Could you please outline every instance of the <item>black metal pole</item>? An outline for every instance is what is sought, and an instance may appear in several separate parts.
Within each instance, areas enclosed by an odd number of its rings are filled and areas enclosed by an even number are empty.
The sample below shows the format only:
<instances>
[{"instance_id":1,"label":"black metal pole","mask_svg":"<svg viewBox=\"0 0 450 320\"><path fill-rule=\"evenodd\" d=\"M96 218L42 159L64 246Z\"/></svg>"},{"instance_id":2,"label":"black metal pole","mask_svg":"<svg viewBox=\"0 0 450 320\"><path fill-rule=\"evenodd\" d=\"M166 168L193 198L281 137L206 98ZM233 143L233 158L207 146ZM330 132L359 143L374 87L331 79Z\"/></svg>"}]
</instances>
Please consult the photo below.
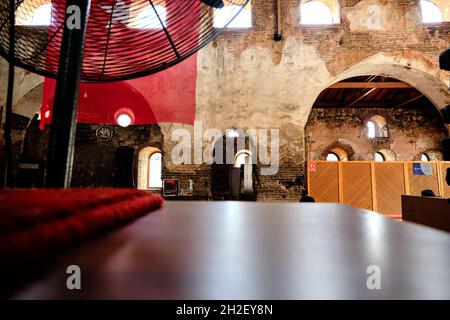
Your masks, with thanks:
<instances>
[{"instance_id":1,"label":"black metal pole","mask_svg":"<svg viewBox=\"0 0 450 320\"><path fill-rule=\"evenodd\" d=\"M90 6L90 0L67 0L64 30L62 40L58 75L53 110L48 151L47 165L45 179L45 186L48 188L65 188L70 187L74 150L74 146L76 130L76 121L79 87L83 56L83 52L86 29ZM73 23L79 18L79 26ZM79 10L69 10L69 9L79 8ZM80 17L74 16L80 13Z\"/></svg>"},{"instance_id":2,"label":"black metal pole","mask_svg":"<svg viewBox=\"0 0 450 320\"><path fill-rule=\"evenodd\" d=\"M5 125L4 129L5 137L4 136L5 143L6 165L6 187L12 188L14 185L13 151L12 144L12 111L13 105L14 83L14 72L15 70L13 61L15 54L15 0L10 0L9 13L9 63L8 80L7 95L5 115Z\"/></svg>"}]
</instances>

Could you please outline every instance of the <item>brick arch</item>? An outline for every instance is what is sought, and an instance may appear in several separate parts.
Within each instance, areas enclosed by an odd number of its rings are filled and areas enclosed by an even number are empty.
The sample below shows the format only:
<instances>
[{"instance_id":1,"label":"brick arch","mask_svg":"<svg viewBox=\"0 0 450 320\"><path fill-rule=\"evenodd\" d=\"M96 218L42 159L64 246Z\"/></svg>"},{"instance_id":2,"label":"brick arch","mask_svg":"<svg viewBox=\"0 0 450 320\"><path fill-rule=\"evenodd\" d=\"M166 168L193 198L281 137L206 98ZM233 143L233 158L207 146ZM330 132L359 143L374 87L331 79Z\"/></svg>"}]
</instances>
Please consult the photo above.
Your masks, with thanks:
<instances>
[{"instance_id":1,"label":"brick arch","mask_svg":"<svg viewBox=\"0 0 450 320\"><path fill-rule=\"evenodd\" d=\"M393 78L406 83L410 85L419 91L430 100L440 113L445 106L450 104L450 93L448 86L445 82L446 73L440 70L437 62L426 55L422 53L410 50L394 51L387 53L376 53L378 54L360 52L356 51L337 54L335 60L328 64L327 66L333 78L321 87L315 90L316 99L323 90L336 83L347 79L360 76L377 75ZM307 115L311 112L314 102L312 100L307 111ZM450 124L447 127L450 133Z\"/></svg>"},{"instance_id":2,"label":"brick arch","mask_svg":"<svg viewBox=\"0 0 450 320\"><path fill-rule=\"evenodd\" d=\"M341 19L340 12L340 5L339 0L301 0L300 3L300 13L302 9L302 6L308 3L315 2L317 2L326 7L329 11L332 17L332 23L335 24L340 23Z\"/></svg>"},{"instance_id":3,"label":"brick arch","mask_svg":"<svg viewBox=\"0 0 450 320\"><path fill-rule=\"evenodd\" d=\"M450 93L447 86L444 81L446 76L445 72L439 70L438 62L433 60L425 54L409 50L399 51L373 55L363 59L364 54L355 54L355 59L360 61L355 64L355 60L350 60L346 62L342 62L342 70L324 89L333 84L349 78L368 75L381 75L397 79L410 85L422 93L440 110L450 103Z\"/></svg>"},{"instance_id":4,"label":"brick arch","mask_svg":"<svg viewBox=\"0 0 450 320\"><path fill-rule=\"evenodd\" d=\"M388 138L389 136L389 129L387 121L385 117L379 114L371 114L373 115L368 115L364 121L365 125L365 130L368 130L367 127L368 122L372 122L375 124L376 128L376 133L375 138Z\"/></svg>"},{"instance_id":5,"label":"brick arch","mask_svg":"<svg viewBox=\"0 0 450 320\"><path fill-rule=\"evenodd\" d=\"M326 64L327 68L331 75L336 77L353 67L357 66L359 63L363 63L366 58L368 63L373 57L385 57L393 61L389 64L401 66L402 65L407 68L411 68L413 64L417 65L418 70L420 70L440 79L445 79L446 73L445 71L440 70L438 60L427 55L422 52L411 50L388 51L383 53L369 52L371 51L351 50L353 51L342 52L335 55L334 59Z\"/></svg>"},{"instance_id":6,"label":"brick arch","mask_svg":"<svg viewBox=\"0 0 450 320\"><path fill-rule=\"evenodd\" d=\"M358 50L346 52L336 54L333 60L326 65L328 70L333 76L337 76L341 73L353 66L359 63L365 59L373 55L373 53L366 51Z\"/></svg>"},{"instance_id":7,"label":"brick arch","mask_svg":"<svg viewBox=\"0 0 450 320\"><path fill-rule=\"evenodd\" d=\"M389 149L381 149L376 152L382 155L385 161L396 161L397 156L395 152L393 150Z\"/></svg>"},{"instance_id":8,"label":"brick arch","mask_svg":"<svg viewBox=\"0 0 450 320\"><path fill-rule=\"evenodd\" d=\"M424 154L428 157L429 161L443 161L444 159L443 153L439 150L436 150L430 149L426 151L420 154L419 153L418 160L420 160L421 155Z\"/></svg>"},{"instance_id":9,"label":"brick arch","mask_svg":"<svg viewBox=\"0 0 450 320\"><path fill-rule=\"evenodd\" d=\"M138 189L144 190L148 189L148 185L149 181L148 182L149 170L149 161L151 156L156 153L162 153L162 152L159 148L151 146L148 146L141 149L138 154L138 168L137 183Z\"/></svg>"},{"instance_id":10,"label":"brick arch","mask_svg":"<svg viewBox=\"0 0 450 320\"><path fill-rule=\"evenodd\" d=\"M349 160L350 160L355 153L353 149L350 145L341 143L342 142L336 141L329 145L323 150L321 156L322 154L323 159L325 159L329 153L337 153L332 150L339 149L343 150L346 153Z\"/></svg>"}]
</instances>

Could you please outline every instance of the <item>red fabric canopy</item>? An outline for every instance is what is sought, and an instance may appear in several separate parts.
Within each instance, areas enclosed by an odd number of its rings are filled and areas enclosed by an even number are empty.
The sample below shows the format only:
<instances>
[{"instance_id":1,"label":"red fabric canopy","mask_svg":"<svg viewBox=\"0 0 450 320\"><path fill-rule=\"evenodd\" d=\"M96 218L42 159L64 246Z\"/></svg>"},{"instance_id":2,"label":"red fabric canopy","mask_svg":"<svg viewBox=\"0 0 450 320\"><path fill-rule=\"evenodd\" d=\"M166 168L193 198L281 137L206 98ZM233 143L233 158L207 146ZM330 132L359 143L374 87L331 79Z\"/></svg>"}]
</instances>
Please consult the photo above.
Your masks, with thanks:
<instances>
[{"instance_id":1,"label":"red fabric canopy","mask_svg":"<svg viewBox=\"0 0 450 320\"><path fill-rule=\"evenodd\" d=\"M126 81L103 83L82 83L80 87L78 121L83 123L116 124L116 112L121 109L129 109L133 116L134 124L174 123L193 124L195 117L197 59L195 54L179 64L153 75ZM92 0L90 17L88 23L84 52L84 59L82 73L92 79L108 80L109 75L112 79L117 72L124 73L123 61L129 61L126 68L130 68L130 73L135 72L139 66L144 70L148 70L150 66L156 67L161 66L172 58L176 58L173 48L162 28L139 28L132 25L132 14L128 12L132 0L121 0L119 16L111 15L107 8L113 4L118 5L118 0ZM173 35L172 40L178 47L194 47L198 44L200 26L194 23L200 19L200 7L189 2L193 9L185 11L188 16L178 17L175 13L184 2L180 0L166 0L165 5L166 15L165 22L167 32ZM65 0L52 0L52 23L49 29L49 39L53 40L47 48L46 65L51 70L58 63L62 31L60 27L64 22ZM51 119L56 81L46 77L41 112L42 126L50 123ZM180 34L184 35L182 40L189 39L187 43L181 42ZM127 18L119 18L126 15Z\"/></svg>"},{"instance_id":2,"label":"red fabric canopy","mask_svg":"<svg viewBox=\"0 0 450 320\"><path fill-rule=\"evenodd\" d=\"M108 83L81 83L80 88L78 116L78 123L117 124L115 116L118 110L129 109L134 114L134 125L143 124L172 123L193 124L195 119L197 65L196 54L181 63L160 73L145 77L132 80ZM55 79L45 78L44 91L41 112L41 126L50 124L56 83Z\"/></svg>"}]
</instances>

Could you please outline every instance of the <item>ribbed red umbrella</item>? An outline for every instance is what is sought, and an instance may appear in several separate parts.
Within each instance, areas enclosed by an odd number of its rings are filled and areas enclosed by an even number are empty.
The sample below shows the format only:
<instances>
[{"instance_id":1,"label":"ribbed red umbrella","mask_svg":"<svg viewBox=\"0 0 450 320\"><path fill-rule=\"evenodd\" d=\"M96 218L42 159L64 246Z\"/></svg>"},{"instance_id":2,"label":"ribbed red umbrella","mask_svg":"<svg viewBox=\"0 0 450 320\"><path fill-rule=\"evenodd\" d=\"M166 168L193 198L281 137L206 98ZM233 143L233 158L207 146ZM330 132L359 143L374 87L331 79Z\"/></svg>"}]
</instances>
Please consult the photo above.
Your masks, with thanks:
<instances>
[{"instance_id":1,"label":"ribbed red umbrella","mask_svg":"<svg viewBox=\"0 0 450 320\"><path fill-rule=\"evenodd\" d=\"M180 62L196 52L220 34L224 26L228 25L250 0L91 0L84 51L84 59L81 80L100 82L129 79L154 73L163 70ZM33 72L49 77L55 78L58 72L58 64L63 32L66 0L16 0L16 30L15 53L13 60L15 64ZM9 17L9 1L1 1L0 6L0 55L8 59L10 26ZM214 19L221 19L220 28L214 27Z\"/></svg>"}]
</instances>

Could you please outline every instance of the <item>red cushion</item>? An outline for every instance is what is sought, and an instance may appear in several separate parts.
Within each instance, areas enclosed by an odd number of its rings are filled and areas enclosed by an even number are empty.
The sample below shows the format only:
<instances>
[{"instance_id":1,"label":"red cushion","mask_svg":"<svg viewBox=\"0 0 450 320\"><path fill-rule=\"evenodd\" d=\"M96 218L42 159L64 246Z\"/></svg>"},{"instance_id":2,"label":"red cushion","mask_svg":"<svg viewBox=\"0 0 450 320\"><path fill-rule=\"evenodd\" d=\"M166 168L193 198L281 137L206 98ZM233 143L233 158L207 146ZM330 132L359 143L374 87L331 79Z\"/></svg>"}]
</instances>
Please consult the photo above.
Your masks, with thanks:
<instances>
[{"instance_id":1,"label":"red cushion","mask_svg":"<svg viewBox=\"0 0 450 320\"><path fill-rule=\"evenodd\" d=\"M0 192L0 262L7 265L21 264L60 251L65 248L86 240L99 233L122 225L138 217L161 207L163 200L161 196L141 191L130 189L79 189L53 190L37 189L35 190L6 190Z\"/></svg>"}]
</instances>

